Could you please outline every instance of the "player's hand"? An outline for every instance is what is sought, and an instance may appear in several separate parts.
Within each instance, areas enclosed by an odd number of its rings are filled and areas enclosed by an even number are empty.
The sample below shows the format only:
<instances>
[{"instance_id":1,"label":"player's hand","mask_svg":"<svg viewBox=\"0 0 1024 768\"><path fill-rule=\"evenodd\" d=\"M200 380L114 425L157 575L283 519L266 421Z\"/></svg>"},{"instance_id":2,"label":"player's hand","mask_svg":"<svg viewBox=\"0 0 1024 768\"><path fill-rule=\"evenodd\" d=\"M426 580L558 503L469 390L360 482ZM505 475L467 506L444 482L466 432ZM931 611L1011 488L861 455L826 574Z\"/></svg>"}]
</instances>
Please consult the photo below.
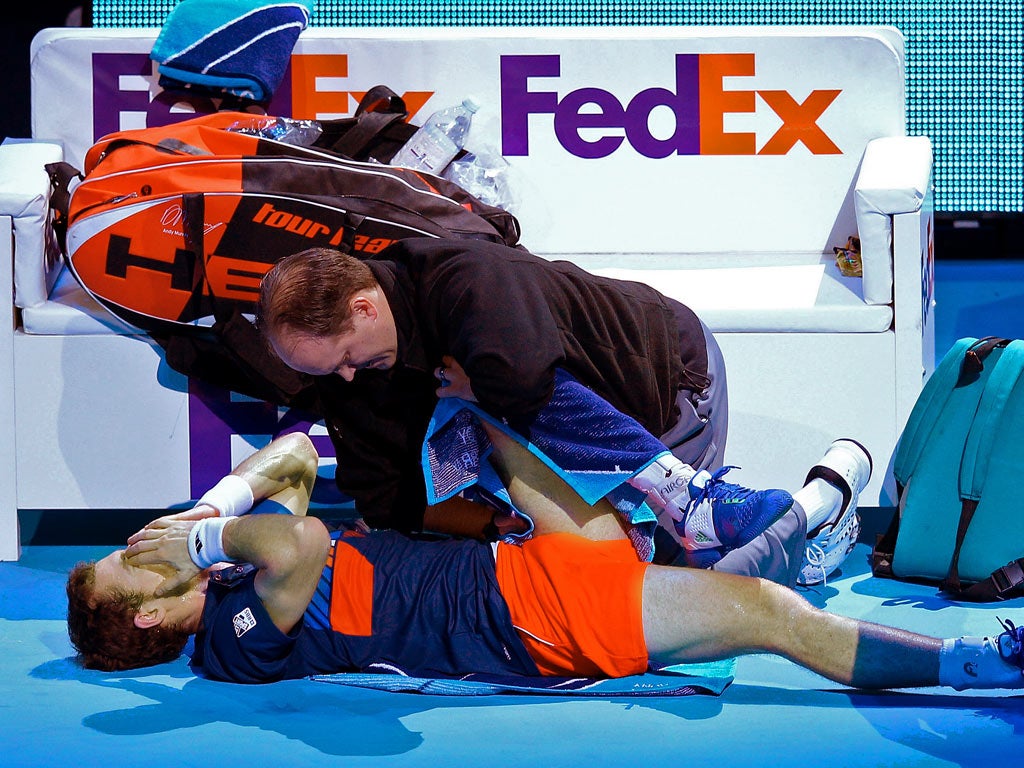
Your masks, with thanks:
<instances>
[{"instance_id":1,"label":"player's hand","mask_svg":"<svg viewBox=\"0 0 1024 768\"><path fill-rule=\"evenodd\" d=\"M170 519L177 516L172 515L155 520L129 538L125 554L126 559L132 566L157 566L170 571L163 582L154 590L154 596L158 597L173 594L191 581L201 570L191 559L188 548L188 539L196 520Z\"/></svg>"},{"instance_id":2,"label":"player's hand","mask_svg":"<svg viewBox=\"0 0 1024 768\"><path fill-rule=\"evenodd\" d=\"M198 504L191 509L158 518L154 523L164 521L164 522L185 521L197 521L209 517L217 517L219 513L217 509L207 504Z\"/></svg>"}]
</instances>

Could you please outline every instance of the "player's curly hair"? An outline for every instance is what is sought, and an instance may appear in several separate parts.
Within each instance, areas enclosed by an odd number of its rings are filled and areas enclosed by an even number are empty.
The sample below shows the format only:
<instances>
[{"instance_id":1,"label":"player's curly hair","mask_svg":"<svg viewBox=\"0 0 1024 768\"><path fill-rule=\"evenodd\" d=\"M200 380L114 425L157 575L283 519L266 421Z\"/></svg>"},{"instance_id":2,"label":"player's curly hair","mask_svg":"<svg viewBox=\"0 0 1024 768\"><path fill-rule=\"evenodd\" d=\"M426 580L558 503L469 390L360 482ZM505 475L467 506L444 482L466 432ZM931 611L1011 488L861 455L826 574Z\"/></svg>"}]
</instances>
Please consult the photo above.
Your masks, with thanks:
<instances>
[{"instance_id":1,"label":"player's curly hair","mask_svg":"<svg viewBox=\"0 0 1024 768\"><path fill-rule=\"evenodd\" d=\"M66 588L68 602L67 621L69 637L85 668L109 671L117 671L138 668L172 661L180 655L191 633L176 627L162 625L146 629L135 627L134 619L146 597L141 591L112 590L109 594L97 595L95 587L95 562L80 562L69 573Z\"/></svg>"}]
</instances>

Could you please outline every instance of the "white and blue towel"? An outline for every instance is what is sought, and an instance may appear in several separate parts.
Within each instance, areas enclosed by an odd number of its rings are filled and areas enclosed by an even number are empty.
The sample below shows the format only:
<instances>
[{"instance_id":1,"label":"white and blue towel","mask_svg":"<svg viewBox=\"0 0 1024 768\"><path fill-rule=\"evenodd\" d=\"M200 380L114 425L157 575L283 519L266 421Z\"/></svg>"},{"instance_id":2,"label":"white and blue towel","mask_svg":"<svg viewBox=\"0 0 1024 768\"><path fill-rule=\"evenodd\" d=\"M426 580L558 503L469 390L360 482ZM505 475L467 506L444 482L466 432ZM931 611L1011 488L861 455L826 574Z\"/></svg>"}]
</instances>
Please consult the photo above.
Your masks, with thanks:
<instances>
[{"instance_id":1,"label":"white and blue towel","mask_svg":"<svg viewBox=\"0 0 1024 768\"><path fill-rule=\"evenodd\" d=\"M653 537L657 522L656 515L646 503L646 495L626 482L668 450L636 421L613 408L607 401L559 369L551 401L539 412L527 439L471 402L456 398L440 399L428 427L421 455L429 503L435 504L461 493L470 498L481 496L523 517L528 517L515 509L500 478L485 459L492 448L480 421L485 421L502 430L538 457L591 505L604 498L618 510L627 525L627 532L641 560L650 561L653 557Z\"/></svg>"},{"instance_id":2,"label":"white and blue towel","mask_svg":"<svg viewBox=\"0 0 1024 768\"><path fill-rule=\"evenodd\" d=\"M384 672L342 673L314 675L307 677L312 681L395 692L455 696L512 695L536 695L590 697L636 697L679 696L705 694L719 696L733 682L735 671L735 658L728 658L721 661L653 667L643 674L617 678L570 678L560 677L469 674L458 678L426 678L409 676L389 663Z\"/></svg>"},{"instance_id":3,"label":"white and blue towel","mask_svg":"<svg viewBox=\"0 0 1024 768\"><path fill-rule=\"evenodd\" d=\"M297 38L308 24L313 11L313 0L278 3L255 2L251 0L182 0L169 14L149 56L157 63L161 76L160 85L166 88L185 88L212 95L230 95L259 102L268 101L282 80Z\"/></svg>"}]
</instances>

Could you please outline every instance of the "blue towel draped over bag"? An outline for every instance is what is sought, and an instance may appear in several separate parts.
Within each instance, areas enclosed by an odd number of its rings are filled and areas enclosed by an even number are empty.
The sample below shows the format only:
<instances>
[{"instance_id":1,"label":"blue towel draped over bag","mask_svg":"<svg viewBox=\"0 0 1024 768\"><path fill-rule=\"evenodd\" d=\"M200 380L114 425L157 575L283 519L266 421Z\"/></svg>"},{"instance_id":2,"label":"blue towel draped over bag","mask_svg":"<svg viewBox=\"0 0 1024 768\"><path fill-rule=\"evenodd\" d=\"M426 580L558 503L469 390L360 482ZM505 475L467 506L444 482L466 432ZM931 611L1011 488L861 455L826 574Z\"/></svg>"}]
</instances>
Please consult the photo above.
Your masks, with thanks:
<instances>
[{"instance_id":1,"label":"blue towel draped over bag","mask_svg":"<svg viewBox=\"0 0 1024 768\"><path fill-rule=\"evenodd\" d=\"M258 102L268 101L282 81L298 36L307 26L313 11L313 1L278 3L254 2L250 0L182 0L169 14L149 56L158 64L161 86L168 89L181 88L209 95L229 95Z\"/></svg>"}]
</instances>

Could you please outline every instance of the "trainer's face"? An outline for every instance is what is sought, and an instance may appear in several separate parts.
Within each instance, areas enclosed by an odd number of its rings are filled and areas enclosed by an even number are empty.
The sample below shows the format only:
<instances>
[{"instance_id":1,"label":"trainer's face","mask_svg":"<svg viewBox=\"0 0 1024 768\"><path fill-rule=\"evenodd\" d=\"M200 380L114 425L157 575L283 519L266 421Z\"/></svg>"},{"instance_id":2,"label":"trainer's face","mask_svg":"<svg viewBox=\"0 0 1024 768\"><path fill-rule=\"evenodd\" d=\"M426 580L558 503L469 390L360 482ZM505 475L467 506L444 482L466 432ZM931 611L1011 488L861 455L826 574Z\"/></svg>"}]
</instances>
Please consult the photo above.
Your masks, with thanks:
<instances>
[{"instance_id":1,"label":"trainer's face","mask_svg":"<svg viewBox=\"0 0 1024 768\"><path fill-rule=\"evenodd\" d=\"M389 369L396 363L398 355L397 331L389 312L379 311L379 306L371 301L357 298L353 304L353 328L348 332L326 336L317 336L291 329L281 329L272 335L270 341L275 351L284 363L295 370L317 376L336 374L348 381L352 380L357 371L368 368Z\"/></svg>"}]
</instances>

